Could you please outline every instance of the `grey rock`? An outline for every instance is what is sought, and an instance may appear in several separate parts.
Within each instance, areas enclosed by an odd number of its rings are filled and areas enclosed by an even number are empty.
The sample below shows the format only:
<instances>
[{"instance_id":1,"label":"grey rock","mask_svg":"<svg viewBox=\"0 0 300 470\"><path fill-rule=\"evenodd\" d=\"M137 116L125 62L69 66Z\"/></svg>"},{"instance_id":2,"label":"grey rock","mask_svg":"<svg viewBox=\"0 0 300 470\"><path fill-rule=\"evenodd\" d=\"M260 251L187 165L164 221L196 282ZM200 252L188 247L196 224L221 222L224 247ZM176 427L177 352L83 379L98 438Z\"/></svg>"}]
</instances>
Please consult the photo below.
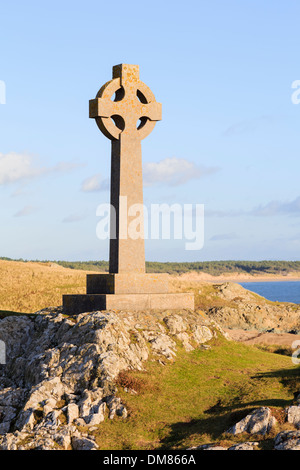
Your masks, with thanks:
<instances>
[{"instance_id":1,"label":"grey rock","mask_svg":"<svg viewBox=\"0 0 300 470\"><path fill-rule=\"evenodd\" d=\"M98 388L91 390L84 390L82 397L78 404L80 418L83 418L84 422L90 426L99 425L105 418L105 414L106 404L102 402L103 394L103 389L98 387ZM81 422L77 420L77 425Z\"/></svg>"},{"instance_id":2,"label":"grey rock","mask_svg":"<svg viewBox=\"0 0 300 470\"><path fill-rule=\"evenodd\" d=\"M0 435L4 435L8 433L10 429L11 423L10 421L5 421L0 424Z\"/></svg>"},{"instance_id":3,"label":"grey rock","mask_svg":"<svg viewBox=\"0 0 300 470\"><path fill-rule=\"evenodd\" d=\"M81 437L82 438L77 437L73 437L72 440L72 446L74 450L97 450L98 446L93 440L87 438Z\"/></svg>"},{"instance_id":4,"label":"grey rock","mask_svg":"<svg viewBox=\"0 0 300 470\"><path fill-rule=\"evenodd\" d=\"M62 383L59 377L44 380L34 387L31 390L25 405L24 406L24 410L29 409L36 409L40 407L42 403L50 399L52 402L55 398L56 401L61 399L61 398L65 392L66 388Z\"/></svg>"},{"instance_id":5,"label":"grey rock","mask_svg":"<svg viewBox=\"0 0 300 470\"><path fill-rule=\"evenodd\" d=\"M163 355L169 360L173 359L176 355L176 345L175 341L171 339L168 335L164 334L158 334L154 332L144 332L144 335L150 344L153 351L157 354Z\"/></svg>"},{"instance_id":6,"label":"grey rock","mask_svg":"<svg viewBox=\"0 0 300 470\"><path fill-rule=\"evenodd\" d=\"M102 403L95 407L95 405L87 417L84 418L87 425L89 426L93 426L98 425L102 422L104 421L105 417L106 403Z\"/></svg>"},{"instance_id":7,"label":"grey rock","mask_svg":"<svg viewBox=\"0 0 300 470\"><path fill-rule=\"evenodd\" d=\"M199 450L208 451L212 450L213 451L226 450L228 449L222 446L210 444L205 444L203 445L197 446L189 448L188 450Z\"/></svg>"},{"instance_id":8,"label":"grey rock","mask_svg":"<svg viewBox=\"0 0 300 470\"><path fill-rule=\"evenodd\" d=\"M171 335L177 335L177 334L185 332L188 328L188 326L186 322L181 316L177 315L174 314L164 318L163 320L168 328Z\"/></svg>"},{"instance_id":9,"label":"grey rock","mask_svg":"<svg viewBox=\"0 0 300 470\"><path fill-rule=\"evenodd\" d=\"M56 407L57 399L53 398L46 398L46 399L42 401L43 407L43 414L45 418L50 412L52 412L55 407Z\"/></svg>"},{"instance_id":10,"label":"grey rock","mask_svg":"<svg viewBox=\"0 0 300 470\"><path fill-rule=\"evenodd\" d=\"M52 412L48 413L45 419L42 423L42 424L43 427L48 426L46 427L56 428L59 424L59 417L61 413L61 411L59 410L53 410Z\"/></svg>"},{"instance_id":11,"label":"grey rock","mask_svg":"<svg viewBox=\"0 0 300 470\"><path fill-rule=\"evenodd\" d=\"M73 423L73 421L79 417L79 408L77 404L75 403L69 403L66 408L66 411L68 423L69 424Z\"/></svg>"},{"instance_id":12,"label":"grey rock","mask_svg":"<svg viewBox=\"0 0 300 470\"><path fill-rule=\"evenodd\" d=\"M257 442L243 442L245 443L240 443L232 446L227 449L230 450L243 450L247 451L251 450L255 450L259 443Z\"/></svg>"},{"instance_id":13,"label":"grey rock","mask_svg":"<svg viewBox=\"0 0 300 470\"><path fill-rule=\"evenodd\" d=\"M246 432L252 434L264 434L268 433L275 424L276 420L271 414L271 410L267 407L262 407L255 410L250 414L230 428L227 432L235 435L241 433Z\"/></svg>"},{"instance_id":14,"label":"grey rock","mask_svg":"<svg viewBox=\"0 0 300 470\"><path fill-rule=\"evenodd\" d=\"M298 428L300 428L300 405L296 406L291 406L287 408L286 409L287 420L288 422L293 424Z\"/></svg>"},{"instance_id":15,"label":"grey rock","mask_svg":"<svg viewBox=\"0 0 300 470\"><path fill-rule=\"evenodd\" d=\"M111 397L107 402L107 403L109 410L109 419L114 419L115 415L125 418L127 417L127 411L123 404L122 403L120 398L115 397Z\"/></svg>"},{"instance_id":16,"label":"grey rock","mask_svg":"<svg viewBox=\"0 0 300 470\"><path fill-rule=\"evenodd\" d=\"M243 443L236 444L228 448L218 445L210 444L206 444L195 447L192 447L187 450L238 450L255 450L255 446L256 448L258 446L258 442L245 442Z\"/></svg>"},{"instance_id":17,"label":"grey rock","mask_svg":"<svg viewBox=\"0 0 300 470\"><path fill-rule=\"evenodd\" d=\"M34 327L34 323L30 319L25 316L9 316L0 320L0 340L5 342L6 348L6 353L7 363L10 364L18 356L25 352L32 340L33 333Z\"/></svg>"},{"instance_id":18,"label":"grey rock","mask_svg":"<svg viewBox=\"0 0 300 470\"><path fill-rule=\"evenodd\" d=\"M213 338L213 334L211 330L206 326L199 325L195 325L192 329L192 336L194 340L197 344L201 344L205 343L209 341Z\"/></svg>"},{"instance_id":19,"label":"grey rock","mask_svg":"<svg viewBox=\"0 0 300 470\"><path fill-rule=\"evenodd\" d=\"M0 407L3 406L10 406L17 407L23 401L25 393L24 389L17 388L15 389L11 387L0 390Z\"/></svg>"},{"instance_id":20,"label":"grey rock","mask_svg":"<svg viewBox=\"0 0 300 470\"><path fill-rule=\"evenodd\" d=\"M300 450L300 431L283 431L276 435L276 436L274 440L274 449L277 450Z\"/></svg>"},{"instance_id":21,"label":"grey rock","mask_svg":"<svg viewBox=\"0 0 300 470\"><path fill-rule=\"evenodd\" d=\"M33 428L35 424L35 418L34 413L32 409L26 409L28 410L21 411L16 422L15 427L22 432L27 431L31 431Z\"/></svg>"},{"instance_id":22,"label":"grey rock","mask_svg":"<svg viewBox=\"0 0 300 470\"><path fill-rule=\"evenodd\" d=\"M77 429L73 426L65 426L53 435L53 440L61 447L65 450L66 450L70 447L71 443L71 435L75 435Z\"/></svg>"}]
</instances>

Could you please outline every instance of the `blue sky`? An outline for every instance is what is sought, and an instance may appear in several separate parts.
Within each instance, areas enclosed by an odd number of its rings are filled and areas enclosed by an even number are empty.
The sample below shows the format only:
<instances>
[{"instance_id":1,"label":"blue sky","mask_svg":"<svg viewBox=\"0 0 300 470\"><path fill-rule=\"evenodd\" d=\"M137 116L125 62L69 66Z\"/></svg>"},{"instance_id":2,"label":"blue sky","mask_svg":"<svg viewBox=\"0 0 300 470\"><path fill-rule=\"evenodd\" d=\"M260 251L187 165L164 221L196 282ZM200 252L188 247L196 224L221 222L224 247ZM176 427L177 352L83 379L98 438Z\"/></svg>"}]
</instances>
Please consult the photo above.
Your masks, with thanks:
<instances>
[{"instance_id":1,"label":"blue sky","mask_svg":"<svg viewBox=\"0 0 300 470\"><path fill-rule=\"evenodd\" d=\"M265 259L300 260L300 224L299 149L300 105L292 103L292 83L300 78L299 55L299 28L300 4L296 1L259 0L164 1L140 2L71 1L11 1L1 5L0 18L1 61L0 83L5 84L5 104L0 104L0 146L1 256L16 258L82 260L108 259L108 242L96 238L97 205L109 202L108 182L110 175L110 141L103 136L88 115L88 100L94 98L100 86L111 78L112 66L120 63L139 64L141 80L148 84L163 107L163 117L149 137L142 142L145 186L144 199L146 205L153 203L205 204L205 240L202 250L186 251L184 240L146 240L146 259L161 261L194 261L228 259L260 260Z\"/></svg>"}]
</instances>

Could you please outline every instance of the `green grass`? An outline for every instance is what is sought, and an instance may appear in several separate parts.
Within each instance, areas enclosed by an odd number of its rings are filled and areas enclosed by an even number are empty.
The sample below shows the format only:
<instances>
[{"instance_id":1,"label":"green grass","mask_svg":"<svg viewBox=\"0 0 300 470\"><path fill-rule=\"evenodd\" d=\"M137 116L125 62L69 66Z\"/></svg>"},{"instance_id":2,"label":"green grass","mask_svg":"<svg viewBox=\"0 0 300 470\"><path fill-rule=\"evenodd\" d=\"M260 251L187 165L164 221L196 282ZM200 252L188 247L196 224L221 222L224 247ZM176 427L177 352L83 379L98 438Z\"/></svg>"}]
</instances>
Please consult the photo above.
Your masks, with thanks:
<instances>
[{"instance_id":1,"label":"green grass","mask_svg":"<svg viewBox=\"0 0 300 470\"><path fill-rule=\"evenodd\" d=\"M259 436L232 436L225 433L227 429L245 416L249 411L261 406L268 406L274 409L278 416L282 416L282 410L292 402L294 392L300 388L299 368L293 365L290 358L219 338L212 341L210 350L197 349L189 353L179 348L175 362L163 366L154 361L146 364L147 371L141 372L127 372L123 374L121 383L118 387L118 391L129 412L127 419L116 418L112 421L107 419L93 433L101 450L147 449L183 449L193 446L208 443L224 443L230 444L245 440L261 440L261 448L268 447L270 439ZM122 383L125 377L126 386L131 382L139 390L136 395L125 392Z\"/></svg>"}]
</instances>

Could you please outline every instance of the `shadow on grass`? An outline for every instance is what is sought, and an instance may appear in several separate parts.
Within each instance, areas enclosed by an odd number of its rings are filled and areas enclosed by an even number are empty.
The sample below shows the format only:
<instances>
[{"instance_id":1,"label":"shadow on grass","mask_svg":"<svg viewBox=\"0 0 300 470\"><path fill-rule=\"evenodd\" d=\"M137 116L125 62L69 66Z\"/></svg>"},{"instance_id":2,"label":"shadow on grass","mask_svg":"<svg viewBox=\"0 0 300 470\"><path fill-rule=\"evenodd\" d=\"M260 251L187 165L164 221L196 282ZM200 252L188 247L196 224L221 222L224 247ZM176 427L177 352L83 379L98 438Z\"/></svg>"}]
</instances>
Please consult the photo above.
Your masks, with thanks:
<instances>
[{"instance_id":1,"label":"shadow on grass","mask_svg":"<svg viewBox=\"0 0 300 470\"><path fill-rule=\"evenodd\" d=\"M216 416L210 416L206 418L196 420L194 419L188 422L179 422L171 425L169 434L161 440L161 444L159 449L185 448L187 442L192 442L192 437L197 435L198 436L204 435L208 441L213 441L221 438L221 435L234 424L234 421L232 413L228 413ZM244 410L240 414L239 420L243 418L249 411Z\"/></svg>"},{"instance_id":2,"label":"shadow on grass","mask_svg":"<svg viewBox=\"0 0 300 470\"><path fill-rule=\"evenodd\" d=\"M226 413L233 419L231 420L241 419L252 411L256 408L262 407L266 407L284 408L291 405L291 400L277 399L261 399L263 400L258 400L246 402L242 403L243 402L232 403L228 406L224 406L218 403L210 408L204 411L205 414L212 415L218 415ZM244 414L245 416L239 417Z\"/></svg>"},{"instance_id":3,"label":"shadow on grass","mask_svg":"<svg viewBox=\"0 0 300 470\"><path fill-rule=\"evenodd\" d=\"M263 406L274 407L285 407L290 405L291 401L283 400L271 399L269 400L254 401L234 406L222 407L218 413L214 409L211 414L210 414L208 409L205 413L210 415L206 418L196 420L194 419L188 422L180 422L170 425L170 431L168 435L162 439L160 449L186 447L186 442L191 441L193 436L198 435L198 436L205 435L208 440L214 441L224 439L224 434L233 426L254 410Z\"/></svg>"},{"instance_id":4,"label":"shadow on grass","mask_svg":"<svg viewBox=\"0 0 300 470\"><path fill-rule=\"evenodd\" d=\"M260 373L252 377L258 379L273 378L279 380L282 384L290 393L295 395L300 393L300 366L289 369L282 369L268 372Z\"/></svg>"},{"instance_id":5,"label":"shadow on grass","mask_svg":"<svg viewBox=\"0 0 300 470\"><path fill-rule=\"evenodd\" d=\"M12 311L0 310L0 319L2 319L8 316L23 316L30 315L30 313L25 313Z\"/></svg>"},{"instance_id":6,"label":"shadow on grass","mask_svg":"<svg viewBox=\"0 0 300 470\"><path fill-rule=\"evenodd\" d=\"M208 439L215 440L221 440L224 434L231 427L241 420L255 409L264 406L272 408L285 408L289 406L293 403L293 397L300 393L300 368L293 368L291 369L285 369L257 374L253 378L261 379L268 378L273 378L281 382L291 395L291 399L274 398L249 401L243 401L243 397L235 399L229 403L224 403L219 399L214 405L207 409L204 413L207 417L191 420L187 422L178 422L171 425L169 434L161 440L161 449L172 448L180 448L185 446L187 442L192 440L193 435L205 435Z\"/></svg>"}]
</instances>

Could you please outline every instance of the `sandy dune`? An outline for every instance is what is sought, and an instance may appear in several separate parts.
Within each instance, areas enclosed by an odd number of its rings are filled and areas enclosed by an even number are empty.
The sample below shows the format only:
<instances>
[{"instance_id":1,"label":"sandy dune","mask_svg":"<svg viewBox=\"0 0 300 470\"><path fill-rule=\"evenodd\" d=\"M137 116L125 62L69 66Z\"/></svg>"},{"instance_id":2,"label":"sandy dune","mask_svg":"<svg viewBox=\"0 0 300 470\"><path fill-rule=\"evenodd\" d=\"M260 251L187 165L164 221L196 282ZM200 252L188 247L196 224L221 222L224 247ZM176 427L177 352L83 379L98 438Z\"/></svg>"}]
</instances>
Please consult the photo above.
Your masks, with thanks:
<instances>
[{"instance_id":1,"label":"sandy dune","mask_svg":"<svg viewBox=\"0 0 300 470\"><path fill-rule=\"evenodd\" d=\"M300 341L300 335L293 334L287 333L260 333L254 330L251 331L239 329L224 329L228 334L232 340L249 344L274 345L286 347L292 347L293 341Z\"/></svg>"}]
</instances>

